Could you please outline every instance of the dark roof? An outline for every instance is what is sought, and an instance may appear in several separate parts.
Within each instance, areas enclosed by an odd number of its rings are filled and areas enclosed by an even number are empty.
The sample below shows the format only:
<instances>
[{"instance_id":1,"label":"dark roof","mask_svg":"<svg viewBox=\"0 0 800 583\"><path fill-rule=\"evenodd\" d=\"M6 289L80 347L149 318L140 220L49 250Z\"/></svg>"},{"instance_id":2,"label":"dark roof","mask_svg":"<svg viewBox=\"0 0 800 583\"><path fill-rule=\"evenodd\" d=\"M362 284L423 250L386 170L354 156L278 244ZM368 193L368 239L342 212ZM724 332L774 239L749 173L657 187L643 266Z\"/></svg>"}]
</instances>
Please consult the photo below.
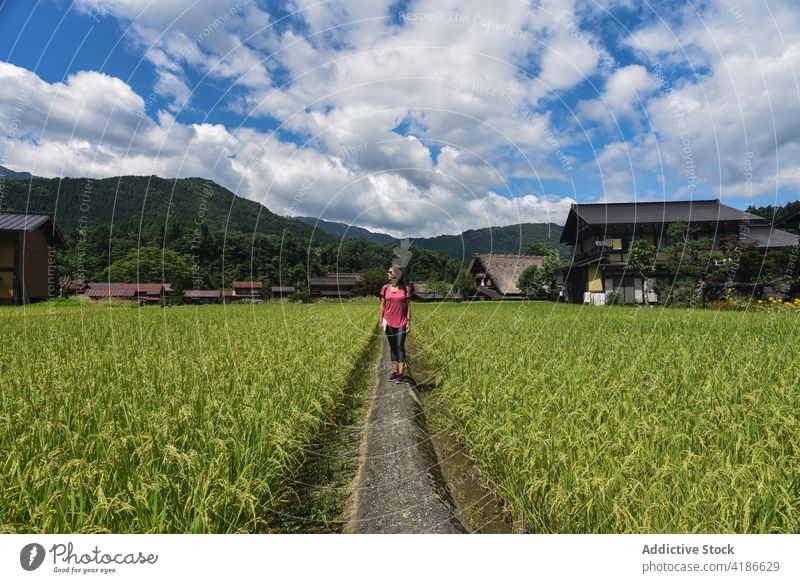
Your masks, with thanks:
<instances>
[{"instance_id":1,"label":"dark roof","mask_svg":"<svg viewBox=\"0 0 800 583\"><path fill-rule=\"evenodd\" d=\"M759 248L776 248L792 246L798 244L798 236L779 229L772 228L768 225L749 226L746 231L742 230L743 240L749 242L755 242Z\"/></svg>"},{"instance_id":2,"label":"dark roof","mask_svg":"<svg viewBox=\"0 0 800 583\"><path fill-rule=\"evenodd\" d=\"M116 297L127 297L131 298L135 296L136 291L132 288L125 288L121 287L119 288L98 288L90 289L86 292L86 296L95 298Z\"/></svg>"},{"instance_id":3,"label":"dark roof","mask_svg":"<svg viewBox=\"0 0 800 583\"><path fill-rule=\"evenodd\" d=\"M115 282L90 282L86 285L91 289L130 289L136 292L148 294L160 294L163 287L164 292L172 292L171 283L137 283Z\"/></svg>"},{"instance_id":4,"label":"dark roof","mask_svg":"<svg viewBox=\"0 0 800 583\"><path fill-rule=\"evenodd\" d=\"M183 296L189 298L221 298L221 290L185 290Z\"/></svg>"},{"instance_id":5,"label":"dark roof","mask_svg":"<svg viewBox=\"0 0 800 583\"><path fill-rule=\"evenodd\" d=\"M360 274L346 273L340 273L336 274L330 274L320 277L309 277L308 280L310 286L353 286L360 278Z\"/></svg>"},{"instance_id":6,"label":"dark roof","mask_svg":"<svg viewBox=\"0 0 800 583\"><path fill-rule=\"evenodd\" d=\"M709 200L638 202L578 204L572 205L560 239L561 243L574 244L579 223L585 225L628 224L662 224L683 221L690 223L712 223L728 221L737 222L747 219L754 224L768 224L767 220L762 217L722 204L718 198Z\"/></svg>"},{"instance_id":7,"label":"dark roof","mask_svg":"<svg viewBox=\"0 0 800 583\"><path fill-rule=\"evenodd\" d=\"M477 288L476 293L478 295L483 295L491 299L503 299L504 297L502 294L493 289L481 286Z\"/></svg>"},{"instance_id":8,"label":"dark roof","mask_svg":"<svg viewBox=\"0 0 800 583\"><path fill-rule=\"evenodd\" d=\"M271 286L271 291L274 292L293 292L295 291L295 287L293 286Z\"/></svg>"},{"instance_id":9,"label":"dark roof","mask_svg":"<svg viewBox=\"0 0 800 583\"><path fill-rule=\"evenodd\" d=\"M30 232L42 228L49 241L53 244L63 248L67 246L61 233L53 221L50 215L43 213L36 213L12 211L2 211L0 214L0 231L25 232Z\"/></svg>"}]
</instances>

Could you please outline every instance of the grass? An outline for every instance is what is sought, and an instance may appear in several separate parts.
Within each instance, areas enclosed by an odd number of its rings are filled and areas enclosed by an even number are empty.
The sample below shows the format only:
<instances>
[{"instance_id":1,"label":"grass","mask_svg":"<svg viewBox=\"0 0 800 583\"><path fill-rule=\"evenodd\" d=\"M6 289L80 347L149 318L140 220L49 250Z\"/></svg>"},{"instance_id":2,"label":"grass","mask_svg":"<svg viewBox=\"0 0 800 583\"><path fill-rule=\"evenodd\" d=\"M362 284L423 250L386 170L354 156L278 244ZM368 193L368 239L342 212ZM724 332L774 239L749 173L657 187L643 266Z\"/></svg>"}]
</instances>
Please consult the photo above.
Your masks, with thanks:
<instances>
[{"instance_id":1,"label":"grass","mask_svg":"<svg viewBox=\"0 0 800 583\"><path fill-rule=\"evenodd\" d=\"M435 369L438 388L457 429L483 471L528 531L549 533L586 532L615 533L694 532L786 533L800 531L800 363L797 358L798 320L789 314L778 314L564 306L541 303L486 303L466 304L421 304L415 307L415 334L424 357Z\"/></svg>"},{"instance_id":2,"label":"grass","mask_svg":"<svg viewBox=\"0 0 800 583\"><path fill-rule=\"evenodd\" d=\"M0 492L0 531L14 532L269 532L271 513L289 498L292 477L302 465L307 446L313 442L340 400L355 359L364 351L374 327L375 306L265 304L261 306L209 306L116 310L52 306L48 309L8 309L0 311L5 347L0 355Z\"/></svg>"}]
</instances>

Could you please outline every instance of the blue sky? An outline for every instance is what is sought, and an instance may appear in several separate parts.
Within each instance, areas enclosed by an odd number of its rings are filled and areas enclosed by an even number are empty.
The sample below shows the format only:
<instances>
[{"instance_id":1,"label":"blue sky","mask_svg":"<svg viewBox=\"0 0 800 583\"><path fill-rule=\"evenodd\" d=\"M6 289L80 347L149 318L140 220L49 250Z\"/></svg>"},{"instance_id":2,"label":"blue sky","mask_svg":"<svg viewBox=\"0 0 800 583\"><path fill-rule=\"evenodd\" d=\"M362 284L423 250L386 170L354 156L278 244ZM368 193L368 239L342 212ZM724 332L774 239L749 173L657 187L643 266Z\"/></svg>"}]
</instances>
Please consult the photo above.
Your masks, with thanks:
<instances>
[{"instance_id":1,"label":"blue sky","mask_svg":"<svg viewBox=\"0 0 800 583\"><path fill-rule=\"evenodd\" d=\"M280 214L317 216L404 236L424 236L520 222L562 222L572 202L719 198L735 207L795 201L800 183L800 9L796 3L725 0L694 5L683 2L536 2L405 1L295 2L138 0L0 0L0 164L44 176L112 176L123 174L208 177Z\"/></svg>"}]
</instances>

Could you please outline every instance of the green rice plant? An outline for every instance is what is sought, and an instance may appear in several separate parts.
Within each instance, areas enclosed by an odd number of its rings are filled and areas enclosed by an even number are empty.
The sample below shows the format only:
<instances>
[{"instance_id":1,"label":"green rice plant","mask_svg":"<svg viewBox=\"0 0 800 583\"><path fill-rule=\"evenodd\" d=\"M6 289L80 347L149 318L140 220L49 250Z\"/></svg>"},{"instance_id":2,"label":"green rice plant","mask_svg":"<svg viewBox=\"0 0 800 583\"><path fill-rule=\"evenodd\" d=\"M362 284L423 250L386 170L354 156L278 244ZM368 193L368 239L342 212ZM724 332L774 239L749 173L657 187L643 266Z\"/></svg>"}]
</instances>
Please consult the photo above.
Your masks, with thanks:
<instances>
[{"instance_id":1,"label":"green rice plant","mask_svg":"<svg viewBox=\"0 0 800 583\"><path fill-rule=\"evenodd\" d=\"M375 305L353 304L344 308L335 304L305 306L282 303L257 306L192 306L115 310L93 307L37 309L9 308L0 310L0 329L4 334L4 347L0 355L0 530L7 532L264 532L270 530L270 513L284 501L307 449L342 396L349 372L374 331Z\"/></svg>"},{"instance_id":2,"label":"green rice plant","mask_svg":"<svg viewBox=\"0 0 800 583\"><path fill-rule=\"evenodd\" d=\"M800 334L798 319L790 314L600 308L525 302L415 306L415 333L421 354L433 367L454 428L460 433L481 469L529 531L546 533L701 533L783 533L800 531L800 365L796 350Z\"/></svg>"}]
</instances>

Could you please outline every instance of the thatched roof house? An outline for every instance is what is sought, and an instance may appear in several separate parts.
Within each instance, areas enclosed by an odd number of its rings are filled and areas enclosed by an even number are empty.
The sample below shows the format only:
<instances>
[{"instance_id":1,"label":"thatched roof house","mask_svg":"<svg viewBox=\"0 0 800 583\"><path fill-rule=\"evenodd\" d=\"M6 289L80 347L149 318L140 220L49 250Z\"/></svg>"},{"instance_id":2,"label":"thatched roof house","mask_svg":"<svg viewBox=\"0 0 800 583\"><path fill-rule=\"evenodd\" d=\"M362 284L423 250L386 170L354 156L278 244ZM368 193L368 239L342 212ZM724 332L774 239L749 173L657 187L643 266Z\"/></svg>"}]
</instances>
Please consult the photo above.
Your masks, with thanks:
<instances>
[{"instance_id":1,"label":"thatched roof house","mask_svg":"<svg viewBox=\"0 0 800 583\"><path fill-rule=\"evenodd\" d=\"M482 299L523 299L522 291L517 287L517 281L524 270L532 266L542 266L544 258L540 256L533 256L510 254L494 254L476 253L473 258L468 268L476 282L476 296Z\"/></svg>"}]
</instances>

